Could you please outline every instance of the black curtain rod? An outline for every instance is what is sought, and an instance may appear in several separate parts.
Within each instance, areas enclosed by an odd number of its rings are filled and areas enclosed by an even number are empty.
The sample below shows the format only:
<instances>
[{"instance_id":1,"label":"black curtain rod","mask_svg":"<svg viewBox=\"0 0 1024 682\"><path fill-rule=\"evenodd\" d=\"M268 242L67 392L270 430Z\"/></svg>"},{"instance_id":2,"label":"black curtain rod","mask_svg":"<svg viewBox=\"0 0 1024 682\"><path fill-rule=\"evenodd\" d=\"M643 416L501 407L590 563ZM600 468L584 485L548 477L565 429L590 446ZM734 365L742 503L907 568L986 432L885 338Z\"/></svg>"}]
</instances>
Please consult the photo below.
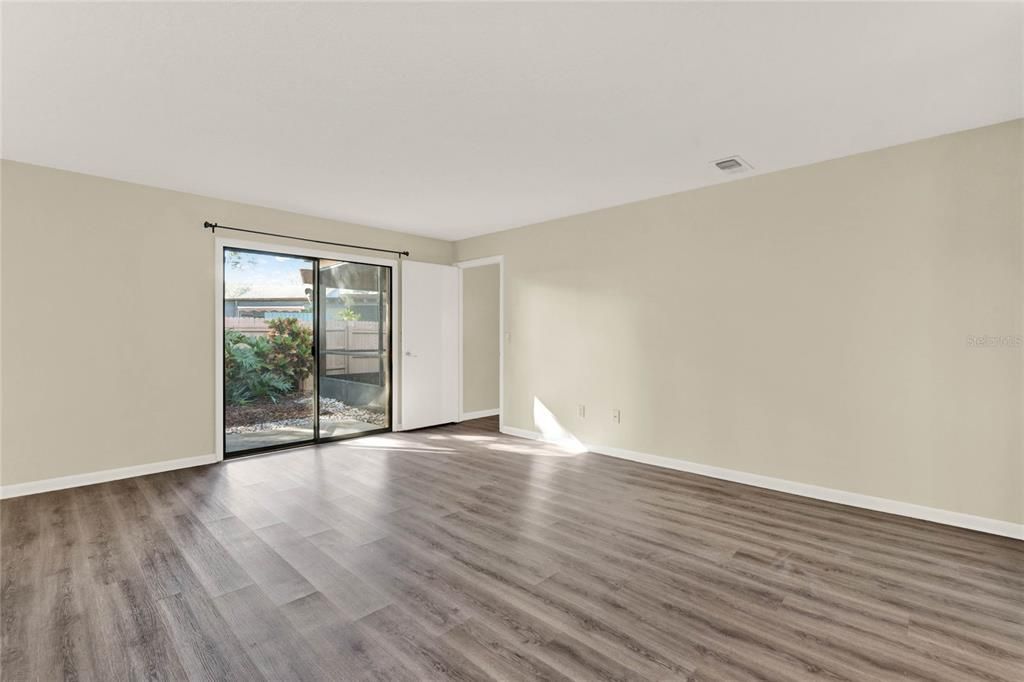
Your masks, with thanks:
<instances>
[{"instance_id":1,"label":"black curtain rod","mask_svg":"<svg viewBox=\"0 0 1024 682\"><path fill-rule=\"evenodd\" d=\"M242 228L234 227L223 225L213 222L205 221L203 225L204 229L209 229L214 233L219 229L283 238L341 247L389 253L398 255L400 260L402 255L409 256L409 251L403 251L341 243L306 238Z\"/></svg>"}]
</instances>

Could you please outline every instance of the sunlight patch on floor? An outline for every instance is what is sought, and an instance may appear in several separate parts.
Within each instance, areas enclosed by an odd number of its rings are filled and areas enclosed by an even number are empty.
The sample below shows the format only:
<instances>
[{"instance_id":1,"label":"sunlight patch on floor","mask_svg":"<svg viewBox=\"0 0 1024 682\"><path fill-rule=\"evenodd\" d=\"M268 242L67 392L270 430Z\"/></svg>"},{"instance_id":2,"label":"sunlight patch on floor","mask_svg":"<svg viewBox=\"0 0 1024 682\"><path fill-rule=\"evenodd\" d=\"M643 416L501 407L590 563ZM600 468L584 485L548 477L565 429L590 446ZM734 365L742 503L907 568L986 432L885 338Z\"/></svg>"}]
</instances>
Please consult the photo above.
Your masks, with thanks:
<instances>
[{"instance_id":1,"label":"sunlight patch on floor","mask_svg":"<svg viewBox=\"0 0 1024 682\"><path fill-rule=\"evenodd\" d=\"M433 454L444 453L458 453L458 451L452 448L442 448L408 445L398 447L378 447L350 446L350 449L357 450L364 450L374 452L384 452L405 453L416 452Z\"/></svg>"},{"instance_id":2,"label":"sunlight patch on floor","mask_svg":"<svg viewBox=\"0 0 1024 682\"><path fill-rule=\"evenodd\" d=\"M496 443L486 446L487 449L498 452L504 452L549 457L573 457L580 453L569 451L565 449L548 447L548 448L533 446L523 446L500 443Z\"/></svg>"},{"instance_id":3,"label":"sunlight patch on floor","mask_svg":"<svg viewBox=\"0 0 1024 682\"><path fill-rule=\"evenodd\" d=\"M397 438L377 436L372 436L359 439L358 442L353 442L347 447L358 449L383 450L410 451L415 451L454 452L453 448L427 445L419 442L412 442Z\"/></svg>"},{"instance_id":4,"label":"sunlight patch on floor","mask_svg":"<svg viewBox=\"0 0 1024 682\"><path fill-rule=\"evenodd\" d=\"M553 413L535 395L533 410L534 423L538 428L544 441L555 444L573 454L580 454L586 452L587 448L570 432L561 425Z\"/></svg>"}]
</instances>

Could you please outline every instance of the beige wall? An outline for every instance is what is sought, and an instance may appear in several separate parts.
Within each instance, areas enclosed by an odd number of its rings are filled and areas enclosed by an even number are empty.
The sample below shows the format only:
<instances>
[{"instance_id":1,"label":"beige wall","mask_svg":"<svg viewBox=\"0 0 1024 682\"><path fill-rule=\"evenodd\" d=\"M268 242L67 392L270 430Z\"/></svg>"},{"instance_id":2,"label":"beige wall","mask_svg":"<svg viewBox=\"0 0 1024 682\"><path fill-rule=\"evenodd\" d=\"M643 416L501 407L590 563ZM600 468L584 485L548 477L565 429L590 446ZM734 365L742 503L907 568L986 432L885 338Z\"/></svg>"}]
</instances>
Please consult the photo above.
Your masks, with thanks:
<instances>
[{"instance_id":1,"label":"beige wall","mask_svg":"<svg viewBox=\"0 0 1024 682\"><path fill-rule=\"evenodd\" d=\"M467 413L488 410L497 410L499 406L499 287L500 265L494 264L463 269L463 412Z\"/></svg>"},{"instance_id":2,"label":"beige wall","mask_svg":"<svg viewBox=\"0 0 1024 682\"><path fill-rule=\"evenodd\" d=\"M1024 122L1017 121L463 241L455 244L11 162L3 162L0 271L2 418L0 480L4 485L214 453L213 241L200 227L204 219L306 236L412 250L412 259L444 263L504 253L506 314L505 421L513 427L534 430L533 403L540 400L580 440L1018 523L1024 522L1023 365L1020 345L970 346L968 336L1014 337L1023 334ZM621 426L610 420L615 408L623 410ZM167 334L167 319L177 319L176 334ZM587 405L587 419L575 416L579 403Z\"/></svg>"},{"instance_id":3,"label":"beige wall","mask_svg":"<svg viewBox=\"0 0 1024 682\"><path fill-rule=\"evenodd\" d=\"M2 394L2 457L0 481L4 485L215 453L214 358L214 239L201 227L204 220L322 239L409 250L413 259L451 264L452 243L6 161L2 165ZM224 233L224 237L257 240L255 236ZM294 247L299 242L277 240Z\"/></svg>"},{"instance_id":4,"label":"beige wall","mask_svg":"<svg viewBox=\"0 0 1024 682\"><path fill-rule=\"evenodd\" d=\"M534 431L533 402L539 400L582 441L659 455L1012 522L1024 522L1022 455L1022 350L1019 346L971 347L967 337L1022 335L1022 170L1024 123L1017 121L457 242L458 260L504 254L506 291L505 424ZM622 409L621 426L611 420L612 409ZM575 415L579 403L587 405L586 420Z\"/></svg>"}]
</instances>

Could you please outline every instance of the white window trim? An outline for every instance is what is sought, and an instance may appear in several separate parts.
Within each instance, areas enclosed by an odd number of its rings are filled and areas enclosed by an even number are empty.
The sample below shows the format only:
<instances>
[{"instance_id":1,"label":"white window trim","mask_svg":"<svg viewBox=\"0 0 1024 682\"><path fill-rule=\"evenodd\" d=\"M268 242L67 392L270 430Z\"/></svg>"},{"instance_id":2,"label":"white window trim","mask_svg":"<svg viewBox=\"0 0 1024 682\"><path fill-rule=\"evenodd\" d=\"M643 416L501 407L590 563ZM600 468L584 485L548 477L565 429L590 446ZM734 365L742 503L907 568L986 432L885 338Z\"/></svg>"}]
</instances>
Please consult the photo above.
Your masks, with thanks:
<instances>
[{"instance_id":1,"label":"white window trim","mask_svg":"<svg viewBox=\"0 0 1024 682\"><path fill-rule=\"evenodd\" d=\"M388 266L392 267L391 285L392 289L392 308L391 312L392 342L395 347L400 347L400 339L393 322L400 316L400 277L398 271L400 262L398 258L387 258L373 257L341 251L326 250L321 248L309 249L300 246L279 244L275 242L244 240L217 237L214 241L214 314L215 326L214 333L215 363L215 423L216 461L224 461L224 410L223 357L224 321L223 252L225 248L236 248L257 250L283 254ZM399 365L392 356L391 397L391 413L392 431L401 430L398 416L400 381L397 373ZM394 354L394 348L389 351Z\"/></svg>"}]
</instances>

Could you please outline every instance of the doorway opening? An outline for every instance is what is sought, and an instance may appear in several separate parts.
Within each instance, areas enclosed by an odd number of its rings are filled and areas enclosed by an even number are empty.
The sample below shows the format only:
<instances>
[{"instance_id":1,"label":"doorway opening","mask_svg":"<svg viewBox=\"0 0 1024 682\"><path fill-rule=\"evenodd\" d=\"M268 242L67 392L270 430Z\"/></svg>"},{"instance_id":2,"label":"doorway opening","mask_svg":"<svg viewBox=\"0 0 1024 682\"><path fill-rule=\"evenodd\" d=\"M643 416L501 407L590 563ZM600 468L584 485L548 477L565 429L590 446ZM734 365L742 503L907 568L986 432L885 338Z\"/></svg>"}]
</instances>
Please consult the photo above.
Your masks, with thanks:
<instances>
[{"instance_id":1,"label":"doorway opening","mask_svg":"<svg viewBox=\"0 0 1024 682\"><path fill-rule=\"evenodd\" d=\"M503 423L503 402L504 347L508 336L504 324L504 257L499 255L455 263L460 272L459 289L460 323L460 380L459 405L460 421L498 416L499 426Z\"/></svg>"},{"instance_id":2,"label":"doorway opening","mask_svg":"<svg viewBox=\"0 0 1024 682\"><path fill-rule=\"evenodd\" d=\"M223 246L223 370L222 433L224 458L391 431L392 356L391 352L392 266L230 246Z\"/></svg>"}]
</instances>

